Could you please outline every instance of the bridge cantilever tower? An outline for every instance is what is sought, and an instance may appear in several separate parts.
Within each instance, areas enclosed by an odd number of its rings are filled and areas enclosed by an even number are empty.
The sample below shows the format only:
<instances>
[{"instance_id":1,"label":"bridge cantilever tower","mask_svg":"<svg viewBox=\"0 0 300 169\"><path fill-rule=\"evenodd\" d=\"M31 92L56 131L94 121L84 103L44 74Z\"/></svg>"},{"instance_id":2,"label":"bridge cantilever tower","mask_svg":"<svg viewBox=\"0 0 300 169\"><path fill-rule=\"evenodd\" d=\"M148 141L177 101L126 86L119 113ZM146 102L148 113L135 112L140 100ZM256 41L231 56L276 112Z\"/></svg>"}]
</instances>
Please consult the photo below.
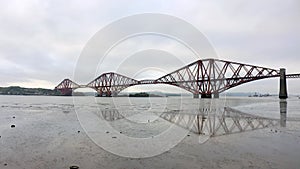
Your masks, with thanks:
<instances>
[{"instance_id":1,"label":"bridge cantilever tower","mask_svg":"<svg viewBox=\"0 0 300 169\"><path fill-rule=\"evenodd\" d=\"M275 77L279 76L279 70L251 65L233 62L215 59L207 59L203 60L199 60L190 64L179 69L156 80L155 83L160 83L174 85L189 91L194 94L194 97L199 97L199 93L202 98L211 98L213 94L215 98L218 98L220 93L226 90L239 85L245 83L252 81L266 78Z\"/></svg>"},{"instance_id":2,"label":"bridge cantilever tower","mask_svg":"<svg viewBox=\"0 0 300 169\"><path fill-rule=\"evenodd\" d=\"M87 87L92 88L97 91L99 96L115 96L121 91L130 86L148 84L166 84L176 86L186 90L194 94L194 98L198 98L200 94L202 98L218 98L220 93L239 85L253 81L267 78L280 77L280 98L287 98L286 78L300 78L300 74L293 74L285 75L285 69L276 70L275 69L234 62L215 59L205 59L203 60L198 60L181 68L159 78L154 80L141 80L139 81L123 75L114 72L104 73L86 85L81 86L68 79L66 79L56 87L64 95L69 95L74 90L81 87Z\"/></svg>"},{"instance_id":3,"label":"bridge cantilever tower","mask_svg":"<svg viewBox=\"0 0 300 169\"><path fill-rule=\"evenodd\" d=\"M69 79L65 79L55 87L55 91L56 90L60 91L62 95L68 96L72 95L73 90L74 90L81 87L81 86L74 82Z\"/></svg>"},{"instance_id":4,"label":"bridge cantilever tower","mask_svg":"<svg viewBox=\"0 0 300 169\"><path fill-rule=\"evenodd\" d=\"M88 84L86 86L94 89L97 91L99 96L114 96L118 94L121 91L128 87L135 85L137 85L139 81L136 80L113 72L108 72L110 73L105 73L101 75L94 80L92 81Z\"/></svg>"}]
</instances>

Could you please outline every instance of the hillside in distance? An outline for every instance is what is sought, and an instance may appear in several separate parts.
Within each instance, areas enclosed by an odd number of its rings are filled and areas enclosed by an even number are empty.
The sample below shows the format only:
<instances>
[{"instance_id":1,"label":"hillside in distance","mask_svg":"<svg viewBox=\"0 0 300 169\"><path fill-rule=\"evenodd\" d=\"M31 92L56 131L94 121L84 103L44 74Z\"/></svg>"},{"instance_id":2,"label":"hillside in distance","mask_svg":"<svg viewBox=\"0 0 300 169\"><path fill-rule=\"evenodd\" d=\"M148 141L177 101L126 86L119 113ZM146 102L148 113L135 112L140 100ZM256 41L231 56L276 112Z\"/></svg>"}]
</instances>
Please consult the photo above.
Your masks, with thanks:
<instances>
[{"instance_id":1,"label":"hillside in distance","mask_svg":"<svg viewBox=\"0 0 300 169\"><path fill-rule=\"evenodd\" d=\"M18 86L12 86L8 87L0 87L0 95L41 95L52 96L56 96L60 95L60 92L55 90L39 88L26 88Z\"/></svg>"}]
</instances>

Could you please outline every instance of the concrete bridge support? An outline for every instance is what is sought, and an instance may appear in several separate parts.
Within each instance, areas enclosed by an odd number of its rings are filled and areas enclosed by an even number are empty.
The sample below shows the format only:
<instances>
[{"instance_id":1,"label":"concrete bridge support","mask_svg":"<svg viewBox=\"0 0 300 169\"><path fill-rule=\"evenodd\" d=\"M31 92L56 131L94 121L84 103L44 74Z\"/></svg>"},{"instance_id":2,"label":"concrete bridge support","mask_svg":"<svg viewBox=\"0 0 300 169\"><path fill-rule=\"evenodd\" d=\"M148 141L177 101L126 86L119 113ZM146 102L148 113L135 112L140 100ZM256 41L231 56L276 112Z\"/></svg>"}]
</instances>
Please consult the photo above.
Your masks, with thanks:
<instances>
[{"instance_id":1,"label":"concrete bridge support","mask_svg":"<svg viewBox=\"0 0 300 169\"><path fill-rule=\"evenodd\" d=\"M280 86L279 97L280 99L284 99L288 98L287 90L286 77L286 70L283 68L281 68L280 71Z\"/></svg>"},{"instance_id":2,"label":"concrete bridge support","mask_svg":"<svg viewBox=\"0 0 300 169\"><path fill-rule=\"evenodd\" d=\"M212 98L212 95L210 94L201 94L201 98Z\"/></svg>"},{"instance_id":3,"label":"concrete bridge support","mask_svg":"<svg viewBox=\"0 0 300 169\"><path fill-rule=\"evenodd\" d=\"M62 97L63 96L72 96L73 90L74 89L67 88L65 89L55 89L59 91L60 91Z\"/></svg>"},{"instance_id":4,"label":"concrete bridge support","mask_svg":"<svg viewBox=\"0 0 300 169\"><path fill-rule=\"evenodd\" d=\"M212 96L212 94L201 94L201 98L212 98L213 95L213 99L214 98L219 98L219 93L214 93ZM193 94L193 98L199 98L199 94Z\"/></svg>"},{"instance_id":5,"label":"concrete bridge support","mask_svg":"<svg viewBox=\"0 0 300 169\"><path fill-rule=\"evenodd\" d=\"M219 98L219 93L216 93L212 94L201 94L201 98L213 98L211 97L215 98ZM193 98L199 98L199 94L193 94Z\"/></svg>"}]
</instances>

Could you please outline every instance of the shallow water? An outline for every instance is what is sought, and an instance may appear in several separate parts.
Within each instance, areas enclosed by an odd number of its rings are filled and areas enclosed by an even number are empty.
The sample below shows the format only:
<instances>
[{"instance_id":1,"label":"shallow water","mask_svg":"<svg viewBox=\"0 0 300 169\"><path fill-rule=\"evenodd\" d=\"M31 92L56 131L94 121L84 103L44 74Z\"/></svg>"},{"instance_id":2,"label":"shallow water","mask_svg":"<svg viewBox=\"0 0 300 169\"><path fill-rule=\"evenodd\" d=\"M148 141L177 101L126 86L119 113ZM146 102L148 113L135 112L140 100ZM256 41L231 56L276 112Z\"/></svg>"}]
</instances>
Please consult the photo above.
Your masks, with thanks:
<instances>
[{"instance_id":1,"label":"shallow water","mask_svg":"<svg viewBox=\"0 0 300 169\"><path fill-rule=\"evenodd\" d=\"M81 122L89 119L85 119L88 114L96 115L95 121L103 119L118 131L125 133L129 136L136 137L149 137L154 136L168 129L173 124L160 117L162 117L166 113L189 114L198 114L202 112L219 113L223 111L225 107L233 108L242 112L247 113L261 117L276 119L280 120L280 100L274 97L258 98L236 97L232 97L216 99L195 99L187 97L149 98L132 98L118 97L114 98L88 97L71 97L37 96L0 96L0 102L1 108L0 117L6 118L2 116L15 113L19 114L26 113L32 115L44 115L58 111L67 114L71 112L77 113L77 117ZM300 99L296 98L287 99L287 120L296 120L300 119ZM84 127L84 124L80 124Z\"/></svg>"},{"instance_id":2,"label":"shallow water","mask_svg":"<svg viewBox=\"0 0 300 169\"><path fill-rule=\"evenodd\" d=\"M300 127L300 98L288 98L286 104L287 117L280 115L280 100L274 97L260 98L236 98L232 97L216 99L195 99L187 97L149 98L124 98L76 97L32 96L0 96L0 165L12 168L38 168L48 166L57 168L67 167L79 159L88 160L99 155L91 149L94 144L107 151L104 156L111 153L117 156L139 158L156 156L169 151L182 142L190 132L197 136L198 143L192 146L206 143L209 137L223 136L222 140L232 134L248 132L252 130L260 129L282 125L282 119L287 119L282 130L289 132L297 132ZM228 110L224 112L224 107L233 108ZM88 166L88 162L80 162ZM10 127L15 124L15 128Z\"/></svg>"}]
</instances>

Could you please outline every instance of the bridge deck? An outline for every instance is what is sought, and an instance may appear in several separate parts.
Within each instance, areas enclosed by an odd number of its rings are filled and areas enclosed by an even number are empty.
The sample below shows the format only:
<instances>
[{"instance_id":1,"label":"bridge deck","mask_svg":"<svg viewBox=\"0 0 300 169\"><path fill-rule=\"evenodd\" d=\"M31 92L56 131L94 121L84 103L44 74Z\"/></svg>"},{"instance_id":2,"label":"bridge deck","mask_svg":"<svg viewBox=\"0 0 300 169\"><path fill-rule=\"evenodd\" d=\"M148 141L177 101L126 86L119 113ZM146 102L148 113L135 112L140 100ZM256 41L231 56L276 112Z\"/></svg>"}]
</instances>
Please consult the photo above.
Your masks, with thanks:
<instances>
[{"instance_id":1,"label":"bridge deck","mask_svg":"<svg viewBox=\"0 0 300 169\"><path fill-rule=\"evenodd\" d=\"M229 89L248 82L267 78L280 77L280 71L275 69L228 61L213 59L206 59L202 60L198 60L181 68L163 76L157 79L136 80L132 78L113 72L104 73L86 85L79 85L66 78L55 88L62 91L66 89L86 88L87 87L95 89L99 94L109 96L118 94L121 91L130 86L146 84L166 84L176 86L186 90L194 94L208 95L217 94ZM300 78L300 74L288 74L285 78Z\"/></svg>"}]
</instances>

